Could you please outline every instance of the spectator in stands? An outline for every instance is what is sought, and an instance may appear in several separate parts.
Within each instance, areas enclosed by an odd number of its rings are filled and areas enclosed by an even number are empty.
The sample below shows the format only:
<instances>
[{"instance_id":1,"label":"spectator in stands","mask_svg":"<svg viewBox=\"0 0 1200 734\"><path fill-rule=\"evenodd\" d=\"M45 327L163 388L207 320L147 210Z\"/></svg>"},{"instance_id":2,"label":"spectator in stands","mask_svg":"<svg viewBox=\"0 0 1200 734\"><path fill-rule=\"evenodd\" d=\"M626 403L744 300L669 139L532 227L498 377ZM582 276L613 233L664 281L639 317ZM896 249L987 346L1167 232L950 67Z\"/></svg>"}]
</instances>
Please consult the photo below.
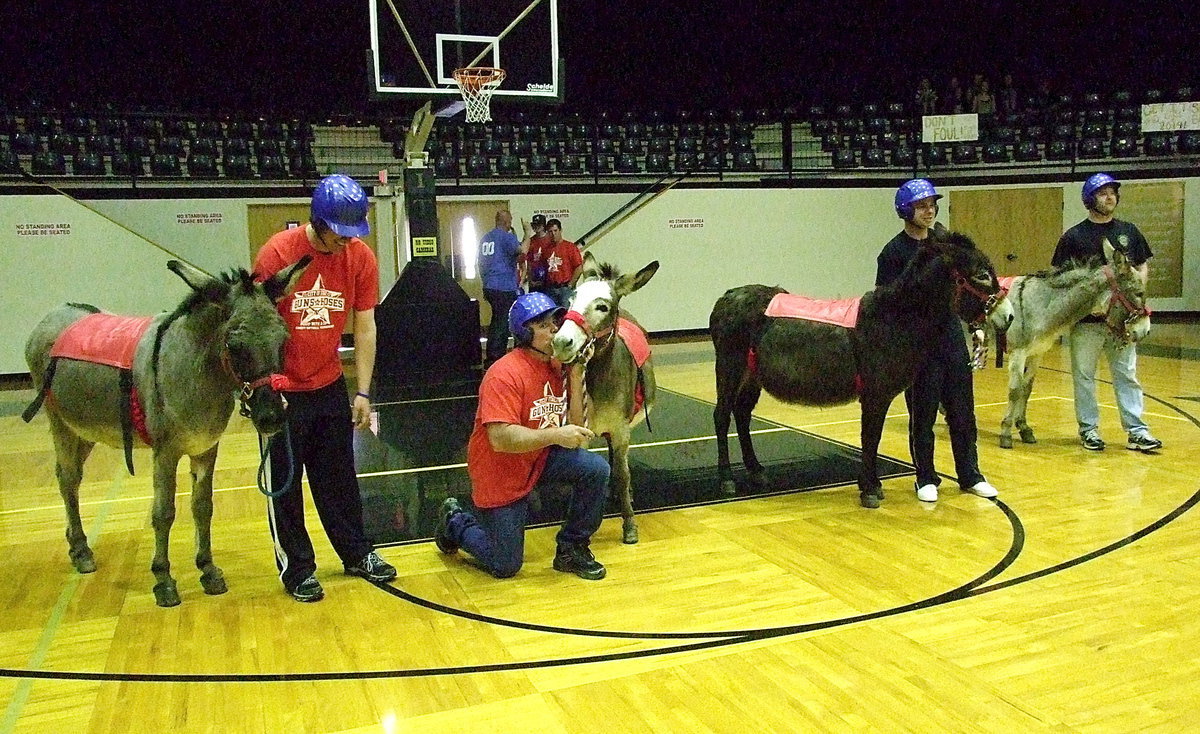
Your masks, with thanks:
<instances>
[{"instance_id":1,"label":"spectator in stands","mask_svg":"<svg viewBox=\"0 0 1200 734\"><path fill-rule=\"evenodd\" d=\"M957 77L950 77L947 89L943 95L941 94L943 114L962 114L967 108L968 101Z\"/></svg>"},{"instance_id":2,"label":"spectator in stands","mask_svg":"<svg viewBox=\"0 0 1200 734\"><path fill-rule=\"evenodd\" d=\"M602 522L611 470L605 458L586 449L594 434L584 426L582 366L565 367L551 358L551 341L565 314L545 293L531 293L517 297L508 319L518 346L487 371L480 386L478 408L468 446L467 463L475 512L464 511L453 496L443 502L434 541L441 553L452 554L461 548L475 557L479 566L497 578L513 577L524 561L524 529L529 515L531 490L571 485L571 495L565 522L558 533L553 568L589 580L603 579L607 570L590 553L590 539Z\"/></svg>"},{"instance_id":3,"label":"spectator in stands","mask_svg":"<svg viewBox=\"0 0 1200 734\"><path fill-rule=\"evenodd\" d=\"M1006 120L1010 120L1020 111L1020 95L1014 83L1013 77L1011 73L1005 73L1002 78L1002 82L996 93L998 104L998 110L1004 116Z\"/></svg>"},{"instance_id":4,"label":"spectator in stands","mask_svg":"<svg viewBox=\"0 0 1200 734\"><path fill-rule=\"evenodd\" d=\"M528 251L521 259L521 264L523 273L522 282L525 287L525 293L544 290L546 270L542 251L551 244L551 240L546 230L546 219L545 214L534 214L531 220L533 231L530 240Z\"/></svg>"},{"instance_id":5,"label":"spectator in stands","mask_svg":"<svg viewBox=\"0 0 1200 734\"><path fill-rule=\"evenodd\" d=\"M986 79L980 78L979 84L971 101L971 111L978 115L980 130L987 130L991 128L996 106L996 101L990 90L989 83Z\"/></svg>"},{"instance_id":6,"label":"spectator in stands","mask_svg":"<svg viewBox=\"0 0 1200 734\"><path fill-rule=\"evenodd\" d=\"M280 391L287 399L287 428L282 441L272 441L265 486L272 491L282 490L290 477L290 489L268 499L268 516L281 583L300 602L317 602L325 595L316 575L314 550L305 523L301 475L307 472L311 494L323 527L347 573L381 583L395 578L398 572L376 553L364 530L362 505L352 449L352 428L366 429L370 422L370 390L375 358L376 332L374 310L378 300L378 267L375 255L360 238L369 233L367 196L359 184L342 173L323 178L313 191L310 223L274 234L260 249L253 266L256 279L264 280L306 255L314 257L293 292L276 305L290 332L284 348ZM357 392L348 403L348 391L338 350L352 310ZM302 308L305 299L314 304Z\"/></svg>"},{"instance_id":7,"label":"spectator in stands","mask_svg":"<svg viewBox=\"0 0 1200 734\"><path fill-rule=\"evenodd\" d=\"M582 266L582 256L579 247L573 242L563 239L561 221L555 217L547 221L547 231L552 242L542 250L547 272L545 292L560 306L567 307L573 294L571 285L577 270Z\"/></svg>"},{"instance_id":8,"label":"spectator in stands","mask_svg":"<svg viewBox=\"0 0 1200 734\"><path fill-rule=\"evenodd\" d=\"M530 225L522 220L522 239L518 240L511 230L512 214L505 210L498 210L495 215L495 228L482 237L479 247L479 265L483 286L483 293L491 309L486 350L485 368L489 367L506 353L509 334L507 323L508 312L519 293L518 272L518 258L526 254L530 246Z\"/></svg>"},{"instance_id":9,"label":"spectator in stands","mask_svg":"<svg viewBox=\"0 0 1200 734\"><path fill-rule=\"evenodd\" d=\"M1106 355L1110 368L1121 424L1128 434L1127 449L1146 452L1162 448L1162 442L1151 435L1142 417L1144 401L1142 389L1136 375L1136 345L1116 342L1109 332L1103 315L1088 315L1071 328L1070 345L1074 390L1074 402L1081 443L1086 450L1101 451L1106 447L1098 431L1100 415L1095 392L1095 375L1101 351ZM1082 260L1093 257L1104 258L1103 241L1107 239L1112 246L1121 250L1144 279L1148 276L1148 260L1153 256L1148 244L1136 225L1115 218L1114 213L1119 201L1120 182L1104 172L1089 177L1083 185L1081 196L1088 213L1086 218L1066 231L1060 239L1052 257L1052 265L1061 265L1073 259Z\"/></svg>"},{"instance_id":10,"label":"spectator in stands","mask_svg":"<svg viewBox=\"0 0 1200 734\"><path fill-rule=\"evenodd\" d=\"M966 90L967 107L970 108L975 97L981 90L985 82L985 76L981 73L974 73L971 81Z\"/></svg>"},{"instance_id":11,"label":"spectator in stands","mask_svg":"<svg viewBox=\"0 0 1200 734\"><path fill-rule=\"evenodd\" d=\"M916 92L915 99L920 115L933 115L937 114L937 104L938 98L937 94L933 88L928 77L925 77L921 79Z\"/></svg>"}]
</instances>

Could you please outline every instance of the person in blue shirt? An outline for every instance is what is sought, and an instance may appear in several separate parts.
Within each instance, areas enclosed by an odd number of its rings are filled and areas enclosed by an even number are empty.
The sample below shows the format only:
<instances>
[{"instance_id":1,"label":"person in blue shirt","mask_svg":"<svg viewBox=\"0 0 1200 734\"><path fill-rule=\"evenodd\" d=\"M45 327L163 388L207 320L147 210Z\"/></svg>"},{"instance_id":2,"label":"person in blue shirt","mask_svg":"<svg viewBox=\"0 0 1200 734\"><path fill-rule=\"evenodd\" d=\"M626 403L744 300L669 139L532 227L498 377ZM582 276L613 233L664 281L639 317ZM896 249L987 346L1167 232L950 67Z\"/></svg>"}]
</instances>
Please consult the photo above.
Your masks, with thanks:
<instances>
[{"instance_id":1,"label":"person in blue shirt","mask_svg":"<svg viewBox=\"0 0 1200 734\"><path fill-rule=\"evenodd\" d=\"M509 335L508 314L519 292L518 273L518 258L527 252L530 244L530 228L527 221L522 220L522 239L518 240L512 230L512 214L506 210L498 210L495 216L496 227L482 237L479 247L479 268L482 280L484 296L491 308L491 315L487 338L485 370L506 353Z\"/></svg>"}]
</instances>

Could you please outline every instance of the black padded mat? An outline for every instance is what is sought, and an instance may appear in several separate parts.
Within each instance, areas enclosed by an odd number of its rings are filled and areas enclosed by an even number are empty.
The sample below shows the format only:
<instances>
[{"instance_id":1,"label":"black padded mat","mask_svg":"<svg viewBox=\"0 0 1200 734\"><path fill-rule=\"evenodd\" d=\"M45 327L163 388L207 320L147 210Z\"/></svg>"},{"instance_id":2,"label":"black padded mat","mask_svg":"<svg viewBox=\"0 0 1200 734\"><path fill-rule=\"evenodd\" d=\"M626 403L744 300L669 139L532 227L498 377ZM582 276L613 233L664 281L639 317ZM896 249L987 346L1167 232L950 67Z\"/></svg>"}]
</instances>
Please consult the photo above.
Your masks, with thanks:
<instances>
[{"instance_id":1,"label":"black padded mat","mask_svg":"<svg viewBox=\"0 0 1200 734\"><path fill-rule=\"evenodd\" d=\"M469 506L470 485L465 466L467 442L473 423L477 399L471 397L439 397L378 405L378 433L356 432L354 447L368 535L379 545L431 538L437 519L437 511L446 496L455 496ZM634 429L629 457L636 510L640 511L705 503L728 499L720 494L711 404L669 391L658 390L658 404L650 418L650 430L644 422ZM736 438L729 439L738 498L855 483L860 465L858 449L755 418L750 430L765 432L754 435L755 449L765 468L765 482L756 487L747 482ZM565 509L566 494L551 492L535 501L531 524L560 522ZM880 456L878 469L884 478L913 473L910 465ZM609 513L618 512L617 498L610 496Z\"/></svg>"}]
</instances>

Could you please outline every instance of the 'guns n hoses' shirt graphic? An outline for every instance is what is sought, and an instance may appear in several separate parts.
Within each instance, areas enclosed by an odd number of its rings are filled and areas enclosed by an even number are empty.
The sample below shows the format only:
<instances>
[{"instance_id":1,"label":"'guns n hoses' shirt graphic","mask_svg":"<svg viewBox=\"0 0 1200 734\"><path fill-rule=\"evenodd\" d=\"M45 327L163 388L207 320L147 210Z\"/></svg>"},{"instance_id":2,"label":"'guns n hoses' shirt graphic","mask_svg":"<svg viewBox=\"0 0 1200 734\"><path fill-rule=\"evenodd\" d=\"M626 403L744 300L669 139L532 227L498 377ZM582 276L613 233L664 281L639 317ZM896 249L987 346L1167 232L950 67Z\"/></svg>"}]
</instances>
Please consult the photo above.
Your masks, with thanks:
<instances>
[{"instance_id":1,"label":"'guns n hoses' shirt graphic","mask_svg":"<svg viewBox=\"0 0 1200 734\"><path fill-rule=\"evenodd\" d=\"M567 401L565 392L561 395L555 395L553 388L548 381L544 384L543 397L533 401L528 418L532 422L537 420L539 429L564 426L567 407Z\"/></svg>"},{"instance_id":2,"label":"'guns n hoses' shirt graphic","mask_svg":"<svg viewBox=\"0 0 1200 734\"><path fill-rule=\"evenodd\" d=\"M333 328L330 312L344 312L346 308L345 299L342 293L326 289L323 283L323 277L319 275L311 289L294 292L290 308L291 312L300 314L300 320L296 328L303 330L312 330Z\"/></svg>"}]
</instances>

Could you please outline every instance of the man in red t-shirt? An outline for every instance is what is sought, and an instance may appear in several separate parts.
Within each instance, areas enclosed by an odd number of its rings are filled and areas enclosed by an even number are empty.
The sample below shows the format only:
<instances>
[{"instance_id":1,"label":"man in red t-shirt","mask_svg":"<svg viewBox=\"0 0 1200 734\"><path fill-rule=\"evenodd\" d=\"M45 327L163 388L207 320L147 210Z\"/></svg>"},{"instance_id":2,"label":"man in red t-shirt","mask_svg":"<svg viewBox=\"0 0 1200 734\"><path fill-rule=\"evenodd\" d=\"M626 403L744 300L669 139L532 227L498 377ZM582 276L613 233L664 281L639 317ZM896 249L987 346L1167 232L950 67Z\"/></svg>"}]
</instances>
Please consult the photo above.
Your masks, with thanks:
<instances>
[{"instance_id":1,"label":"man in red t-shirt","mask_svg":"<svg viewBox=\"0 0 1200 734\"><path fill-rule=\"evenodd\" d=\"M564 240L562 234L562 225L560 219L552 218L547 223L547 232L550 237L551 243L542 249L542 255L547 271L545 292L560 306L567 307L573 294L571 284L578 269L582 268L582 255L578 246L573 242Z\"/></svg>"},{"instance_id":2,"label":"man in red t-shirt","mask_svg":"<svg viewBox=\"0 0 1200 734\"><path fill-rule=\"evenodd\" d=\"M521 273L521 280L526 293L544 290L546 270L542 250L552 243L546 231L546 218L544 214L535 214L531 220L533 231L527 253L519 257L519 266Z\"/></svg>"},{"instance_id":3,"label":"man in red t-shirt","mask_svg":"<svg viewBox=\"0 0 1200 734\"><path fill-rule=\"evenodd\" d=\"M307 254L314 258L293 291L276 306L290 329L283 353L283 375L276 376L278 389L287 398L287 430L270 441L270 465L266 477L267 491L280 493L268 499L269 523L275 543L276 562L284 588L298 601L318 601L325 595L316 575L314 550L305 526L301 476L307 470L312 497L324 528L347 573L379 582L392 580L398 573L376 553L366 535L352 448L352 427L366 428L370 421L370 386L375 358L376 336L374 309L378 301L378 266L374 254L360 238L369 232L367 196L358 183L339 173L322 179L314 190L309 224L274 234L258 253L254 267L255 276L263 281ZM350 404L338 350L349 312L354 311L355 363L358 391Z\"/></svg>"},{"instance_id":4,"label":"man in red t-shirt","mask_svg":"<svg viewBox=\"0 0 1200 734\"><path fill-rule=\"evenodd\" d=\"M509 312L509 324L518 346L495 363L483 377L474 427L468 446L468 465L475 515L462 509L454 497L445 500L435 538L438 549L450 555L462 547L496 578L513 577L523 565L524 535L532 489L565 483L573 486L568 515L558 535L553 568L590 580L602 579L607 571L589 551L590 538L601 524L608 489L609 465L605 459L585 448L594 434L583 426L582 369L567 369L551 358L551 339L561 323L564 311L543 293L520 295Z\"/></svg>"}]
</instances>

